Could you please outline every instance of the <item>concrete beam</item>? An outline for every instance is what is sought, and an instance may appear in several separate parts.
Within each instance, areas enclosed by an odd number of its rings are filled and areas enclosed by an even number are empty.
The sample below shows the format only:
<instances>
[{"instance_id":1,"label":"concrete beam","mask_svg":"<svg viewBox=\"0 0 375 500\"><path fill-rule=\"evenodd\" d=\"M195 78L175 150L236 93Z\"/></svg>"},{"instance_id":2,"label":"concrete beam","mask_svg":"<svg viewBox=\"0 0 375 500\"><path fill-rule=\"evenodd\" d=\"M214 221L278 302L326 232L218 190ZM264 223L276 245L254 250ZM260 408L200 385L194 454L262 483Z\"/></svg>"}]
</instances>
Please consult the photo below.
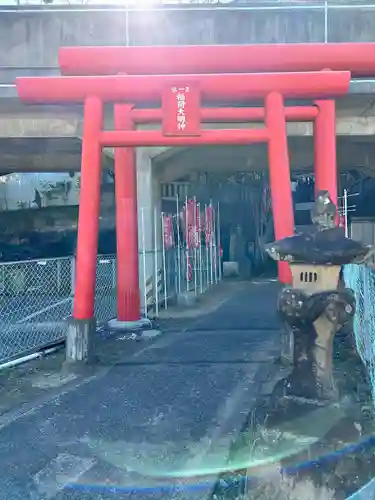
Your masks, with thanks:
<instances>
[{"instance_id":1,"label":"concrete beam","mask_svg":"<svg viewBox=\"0 0 375 500\"><path fill-rule=\"evenodd\" d=\"M4 116L0 116L0 137L4 137L8 138L15 137L77 137L79 130L79 119L71 117L70 118L50 117L32 117Z\"/></svg>"},{"instance_id":2,"label":"concrete beam","mask_svg":"<svg viewBox=\"0 0 375 500\"><path fill-rule=\"evenodd\" d=\"M82 106L26 106L19 103L14 103L14 114L11 106L6 108L6 113L0 114L0 138L41 138L45 137L56 138L75 138L80 137L82 128ZM372 101L367 98L353 96L338 100L337 136L368 137L375 135L375 110ZM153 161L154 167L159 171L161 167L166 169L163 174L165 181L170 181L182 176L187 167L190 169L202 163L202 157L192 163L177 166L182 162L178 161L172 167L168 166L172 158L183 155L186 148L147 148L147 157ZM251 153L240 155L241 148L236 148L237 161L233 161L233 156L224 162L225 155L222 149L220 159L216 154L211 161L207 155L205 162L215 162L219 165L242 164L247 168L263 168L258 165L267 164L265 160L264 146L255 146L251 147ZM32 171L36 168L44 169L51 168L59 170L64 162L63 158L43 157L37 157L28 161L28 167L22 167L22 161L6 158L2 163L3 169L8 170L7 162L16 169L24 168L28 171ZM312 137L312 123L288 123L287 130L290 138ZM304 165L311 165L312 152L308 153L305 147L302 159L297 151L291 150L292 168L304 168ZM260 124L229 124L205 124L205 128L257 128ZM105 117L105 128L112 128L112 114L109 110ZM67 161L73 164L73 170L79 170L79 159L72 158ZM159 125L141 126L140 129L159 129ZM112 158L114 153L113 149L106 149L104 154ZM358 158L363 158L366 154L362 150L358 152ZM370 159L366 156L363 166L369 165Z\"/></svg>"},{"instance_id":3,"label":"concrete beam","mask_svg":"<svg viewBox=\"0 0 375 500\"><path fill-rule=\"evenodd\" d=\"M58 48L69 41L69 45L146 45L278 43L326 42L375 41L375 10L370 6L344 5L327 3L328 23L325 23L325 3L321 0L315 0L305 5L284 4L262 7L261 3L244 5L234 2L228 5L176 5L153 9L116 8L78 7L32 7L2 8L0 23L0 37L2 49L0 56L1 69L46 68L56 71ZM11 81L14 73L1 71L0 76L3 81Z\"/></svg>"},{"instance_id":4,"label":"concrete beam","mask_svg":"<svg viewBox=\"0 0 375 500\"><path fill-rule=\"evenodd\" d=\"M0 154L0 173L3 174L9 172L55 172L80 171L80 155L74 154L62 154L54 153L46 154L34 154L23 156Z\"/></svg>"},{"instance_id":5,"label":"concrete beam","mask_svg":"<svg viewBox=\"0 0 375 500\"><path fill-rule=\"evenodd\" d=\"M28 173L33 172L37 173L42 172L80 172L81 160L80 155L70 154L63 154L55 153L53 154L42 154L38 155L18 156L0 155L0 175L5 175L9 173ZM113 165L103 160L103 170L112 169Z\"/></svg>"}]
</instances>

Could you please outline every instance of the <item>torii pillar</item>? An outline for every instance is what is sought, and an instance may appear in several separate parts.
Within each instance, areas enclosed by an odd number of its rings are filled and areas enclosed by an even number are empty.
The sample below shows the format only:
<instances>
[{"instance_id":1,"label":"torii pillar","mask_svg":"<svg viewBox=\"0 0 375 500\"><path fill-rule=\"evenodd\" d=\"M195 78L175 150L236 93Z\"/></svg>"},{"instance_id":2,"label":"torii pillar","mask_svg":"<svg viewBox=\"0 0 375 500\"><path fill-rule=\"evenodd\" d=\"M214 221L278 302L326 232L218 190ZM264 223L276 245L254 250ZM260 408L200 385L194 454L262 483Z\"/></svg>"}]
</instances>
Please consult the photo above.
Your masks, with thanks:
<instances>
[{"instance_id":1,"label":"torii pillar","mask_svg":"<svg viewBox=\"0 0 375 500\"><path fill-rule=\"evenodd\" d=\"M140 317L139 257L138 252L138 221L137 198L137 177L135 151L134 147L117 147L115 151L115 183L116 217L117 265L117 318L109 321L107 326L112 330L133 330L152 326L150 320ZM133 123L131 117L132 106L125 104L114 104L114 120L115 130L133 130Z\"/></svg>"}]
</instances>

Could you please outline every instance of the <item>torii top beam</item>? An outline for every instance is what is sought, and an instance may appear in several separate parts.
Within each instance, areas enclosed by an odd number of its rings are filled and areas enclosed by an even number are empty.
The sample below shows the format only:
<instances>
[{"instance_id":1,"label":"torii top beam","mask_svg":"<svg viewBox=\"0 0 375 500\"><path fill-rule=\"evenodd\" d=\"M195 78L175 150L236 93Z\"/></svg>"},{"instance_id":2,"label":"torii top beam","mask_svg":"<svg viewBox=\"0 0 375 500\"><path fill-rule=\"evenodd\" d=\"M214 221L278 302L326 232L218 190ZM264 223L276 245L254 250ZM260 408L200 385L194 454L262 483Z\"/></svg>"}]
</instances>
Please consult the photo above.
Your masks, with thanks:
<instances>
[{"instance_id":1,"label":"torii top beam","mask_svg":"<svg viewBox=\"0 0 375 500\"><path fill-rule=\"evenodd\" d=\"M62 73L71 75L106 74L174 74L215 73L292 72L319 71L327 68L336 71L348 70L355 76L375 76L375 43L321 43L293 44L232 45L178 46L144 46L126 47L122 46L106 47L62 47L59 51L59 62Z\"/></svg>"},{"instance_id":2,"label":"torii top beam","mask_svg":"<svg viewBox=\"0 0 375 500\"><path fill-rule=\"evenodd\" d=\"M350 72L320 71L318 72L246 74L163 75L143 76L126 75L108 76L68 76L46 77L21 77L16 79L16 84L19 97L26 102L56 103L61 102L81 102L91 95L95 95L105 102L126 101L136 104L144 102L159 102L164 91L167 87L199 85L201 100L214 102L225 101L240 102L244 100L259 99L274 91L280 93L287 98L310 98L333 97L347 93L350 83Z\"/></svg>"}]
</instances>

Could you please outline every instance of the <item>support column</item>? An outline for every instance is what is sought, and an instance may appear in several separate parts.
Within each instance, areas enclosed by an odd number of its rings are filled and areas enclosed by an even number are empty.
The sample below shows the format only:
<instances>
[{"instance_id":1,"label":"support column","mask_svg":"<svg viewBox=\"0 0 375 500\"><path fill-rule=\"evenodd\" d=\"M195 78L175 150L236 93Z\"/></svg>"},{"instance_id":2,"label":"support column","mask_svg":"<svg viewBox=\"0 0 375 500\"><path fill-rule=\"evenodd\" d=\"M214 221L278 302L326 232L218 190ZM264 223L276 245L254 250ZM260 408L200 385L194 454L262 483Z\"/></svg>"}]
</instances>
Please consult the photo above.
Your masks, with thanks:
<instances>
[{"instance_id":1,"label":"support column","mask_svg":"<svg viewBox=\"0 0 375 500\"><path fill-rule=\"evenodd\" d=\"M275 235L275 241L293 235L295 231L291 181L285 117L283 96L276 92L272 92L265 98L265 120L266 126L269 132L268 149L269 163L269 173L273 214ZM285 262L278 262L278 274L280 282L284 284L288 284L292 283L292 277L289 265Z\"/></svg>"},{"instance_id":2,"label":"support column","mask_svg":"<svg viewBox=\"0 0 375 500\"><path fill-rule=\"evenodd\" d=\"M117 319L109 321L109 328L116 330L130 330L150 325L148 320L141 320L140 313L139 262L138 253L138 224L137 201L137 176L135 154L134 148L126 147L120 147L115 149L115 181L116 215L117 263ZM128 130L133 128L130 112L132 106L125 104L117 104L114 108L114 124L116 130Z\"/></svg>"},{"instance_id":3,"label":"support column","mask_svg":"<svg viewBox=\"0 0 375 500\"><path fill-rule=\"evenodd\" d=\"M335 102L332 100L320 100L315 102L316 106L318 107L319 111L314 123L314 159L315 181L315 193L322 190L327 190L334 204L338 207L337 178L336 139L336 129Z\"/></svg>"},{"instance_id":4,"label":"support column","mask_svg":"<svg viewBox=\"0 0 375 500\"><path fill-rule=\"evenodd\" d=\"M73 317L68 324L66 347L66 360L71 362L80 361L88 361L91 354L90 347L95 330L94 308L99 221L100 203L101 169L101 148L99 140L103 119L103 105L100 99L95 96L91 96L86 99L84 106L84 118L82 142L81 169L81 182L79 206L77 245L75 273L75 283Z\"/></svg>"}]
</instances>

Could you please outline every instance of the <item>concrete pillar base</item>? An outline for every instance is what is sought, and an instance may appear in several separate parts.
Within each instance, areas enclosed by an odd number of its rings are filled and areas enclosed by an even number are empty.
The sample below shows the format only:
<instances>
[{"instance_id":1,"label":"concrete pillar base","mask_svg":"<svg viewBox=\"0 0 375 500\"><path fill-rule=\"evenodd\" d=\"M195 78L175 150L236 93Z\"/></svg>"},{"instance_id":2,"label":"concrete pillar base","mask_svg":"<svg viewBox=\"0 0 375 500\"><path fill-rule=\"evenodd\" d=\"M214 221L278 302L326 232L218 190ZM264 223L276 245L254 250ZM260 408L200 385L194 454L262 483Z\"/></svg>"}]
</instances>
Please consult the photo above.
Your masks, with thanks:
<instances>
[{"instance_id":1,"label":"concrete pillar base","mask_svg":"<svg viewBox=\"0 0 375 500\"><path fill-rule=\"evenodd\" d=\"M84 320L78 319L71 317L67 319L66 342L66 363L88 363L94 360L94 338L96 331L96 318Z\"/></svg>"},{"instance_id":2,"label":"concrete pillar base","mask_svg":"<svg viewBox=\"0 0 375 500\"><path fill-rule=\"evenodd\" d=\"M152 328L152 322L147 318L142 318L138 320L134 321L121 321L115 318L108 321L108 329L112 331L126 332L143 330Z\"/></svg>"}]
</instances>

